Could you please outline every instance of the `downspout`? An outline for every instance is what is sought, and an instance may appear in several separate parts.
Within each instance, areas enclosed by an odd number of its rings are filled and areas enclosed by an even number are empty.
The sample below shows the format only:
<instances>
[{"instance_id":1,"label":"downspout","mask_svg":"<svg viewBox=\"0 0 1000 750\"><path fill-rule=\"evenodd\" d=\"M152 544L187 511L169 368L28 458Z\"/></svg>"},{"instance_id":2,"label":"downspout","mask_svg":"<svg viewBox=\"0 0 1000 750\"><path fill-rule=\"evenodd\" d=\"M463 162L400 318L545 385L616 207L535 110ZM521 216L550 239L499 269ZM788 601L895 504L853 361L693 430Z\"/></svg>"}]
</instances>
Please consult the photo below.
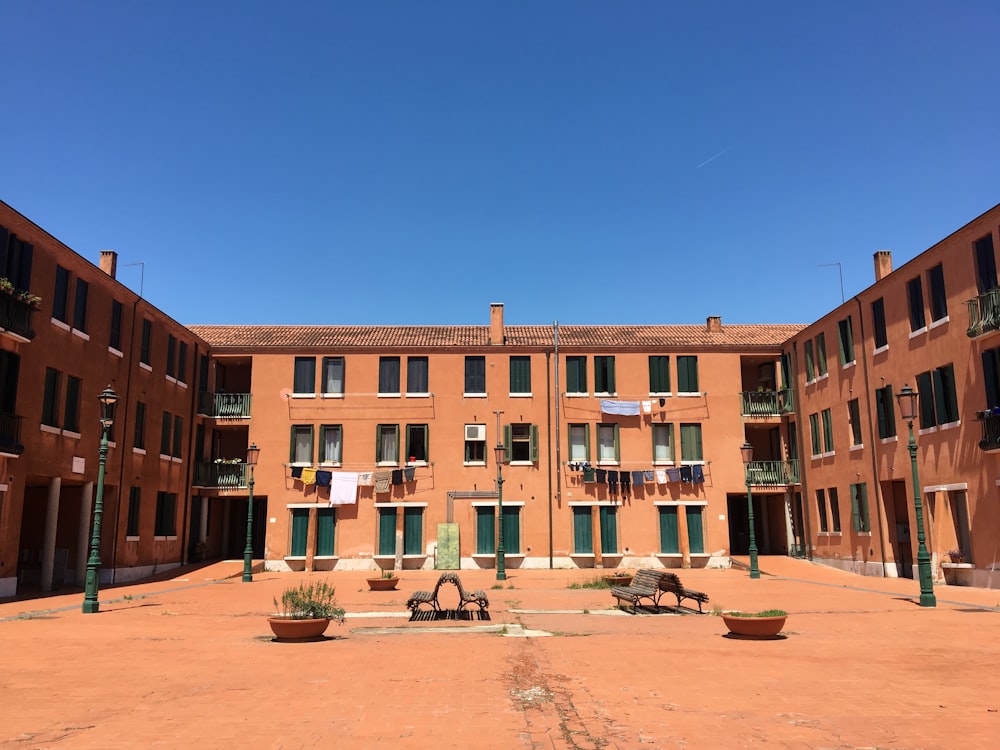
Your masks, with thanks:
<instances>
[{"instance_id":1,"label":"downspout","mask_svg":"<svg viewBox=\"0 0 1000 750\"><path fill-rule=\"evenodd\" d=\"M554 363L553 367L554 389L546 388L550 395L554 394L555 405L556 457L556 498L559 502L561 508L561 443L559 381L558 334L558 322L554 321L553 325L554 345ZM553 555L553 518L552 495L550 490L549 501L549 557L550 569L554 568Z\"/></svg>"},{"instance_id":2,"label":"downspout","mask_svg":"<svg viewBox=\"0 0 1000 750\"><path fill-rule=\"evenodd\" d=\"M804 432L802 414L802 394L799 388L798 371L798 358L797 345L793 340L792 345L792 374L793 400L795 405L796 425L796 447L800 462L800 476L803 499L803 521L805 526L806 544L806 553L807 559L812 560L813 543L810 520L810 499L808 491L807 474L805 470L805 454L803 444L803 436Z\"/></svg>"},{"instance_id":3,"label":"downspout","mask_svg":"<svg viewBox=\"0 0 1000 750\"><path fill-rule=\"evenodd\" d=\"M135 365L134 359L136 350L135 339L135 325L138 314L138 303L142 298L138 297L133 303L133 309L129 342L128 361L125 395L123 399L125 405L123 418L120 423L122 430L121 444L125 447L127 438L123 428L127 423L131 399L131 390L132 378ZM118 505L115 515L112 552L112 563L111 568L112 578L111 583L116 583L117 565L117 552L122 504L121 500L124 486L124 480L125 462L119 449Z\"/></svg>"},{"instance_id":4,"label":"downspout","mask_svg":"<svg viewBox=\"0 0 1000 750\"><path fill-rule=\"evenodd\" d=\"M880 554L883 577L886 577L886 556L885 552L886 534L882 509L884 499L879 478L875 445L876 447L874 428L871 418L870 388L868 354L866 343L863 312L860 298L856 295L854 299L857 304L863 355L862 359L865 389L866 413L871 449L870 453L872 465L874 487L878 520L880 547Z\"/></svg>"},{"instance_id":5,"label":"downspout","mask_svg":"<svg viewBox=\"0 0 1000 750\"><path fill-rule=\"evenodd\" d=\"M181 565L186 564L188 560L188 546L186 539L190 532L191 490L193 486L193 473L197 457L192 455L195 443L195 439L198 395L198 371L199 349L196 343L192 348L192 369L191 386L188 390L191 397L189 419L188 460L187 479L185 483L185 489L186 497L184 505L181 540Z\"/></svg>"}]
</instances>

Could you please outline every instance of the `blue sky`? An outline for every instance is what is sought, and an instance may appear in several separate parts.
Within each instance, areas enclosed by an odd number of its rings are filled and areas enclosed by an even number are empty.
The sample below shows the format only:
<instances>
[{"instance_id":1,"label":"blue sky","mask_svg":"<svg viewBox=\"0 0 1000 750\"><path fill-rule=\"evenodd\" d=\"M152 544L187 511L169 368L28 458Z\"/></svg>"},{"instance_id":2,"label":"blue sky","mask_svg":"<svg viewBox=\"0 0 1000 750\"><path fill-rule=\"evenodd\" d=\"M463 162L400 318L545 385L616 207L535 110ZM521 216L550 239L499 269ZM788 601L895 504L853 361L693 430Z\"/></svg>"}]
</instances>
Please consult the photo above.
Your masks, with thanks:
<instances>
[{"instance_id":1,"label":"blue sky","mask_svg":"<svg viewBox=\"0 0 1000 750\"><path fill-rule=\"evenodd\" d=\"M847 297L873 283L873 251L892 249L896 267L1000 202L1000 63L991 37L1000 29L1000 2L761 0L757 2L341 2L0 0L3 49L0 198L94 263L101 248L119 252L119 280L139 291L141 261L145 297L182 323L365 324L486 324L489 302L505 302L508 324L701 323L711 314L729 322L811 322L840 303L840 266Z\"/></svg>"}]
</instances>

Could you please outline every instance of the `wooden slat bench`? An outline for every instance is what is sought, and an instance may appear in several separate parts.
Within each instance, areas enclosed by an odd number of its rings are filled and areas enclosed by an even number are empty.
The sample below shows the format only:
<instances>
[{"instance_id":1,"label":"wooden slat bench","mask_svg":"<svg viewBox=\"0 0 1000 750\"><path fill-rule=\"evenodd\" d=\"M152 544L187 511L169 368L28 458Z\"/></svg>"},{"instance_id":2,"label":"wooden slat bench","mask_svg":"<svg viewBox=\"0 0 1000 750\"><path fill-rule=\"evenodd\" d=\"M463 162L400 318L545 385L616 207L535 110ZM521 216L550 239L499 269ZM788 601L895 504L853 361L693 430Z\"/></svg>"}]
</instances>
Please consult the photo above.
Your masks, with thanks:
<instances>
[{"instance_id":1,"label":"wooden slat bench","mask_svg":"<svg viewBox=\"0 0 1000 750\"><path fill-rule=\"evenodd\" d=\"M611 592L612 597L618 599L618 606L621 607L623 602L631 602L633 614L642 600L648 599L653 606L658 606L662 592L660 584L662 573L651 569L642 569L637 572L629 586L612 587Z\"/></svg>"},{"instance_id":2,"label":"wooden slat bench","mask_svg":"<svg viewBox=\"0 0 1000 750\"><path fill-rule=\"evenodd\" d=\"M457 587L459 597L459 601L455 611L456 615L462 612L464 607L475 605L479 607L480 616L488 608L489 604L487 594L482 590L466 591L463 586L459 577L456 573L448 572L441 575L432 591L415 591L407 601L407 606L411 611L411 620L415 617L421 605L428 605L431 612L442 612L438 596L440 587L444 584L451 584Z\"/></svg>"},{"instance_id":3,"label":"wooden slat bench","mask_svg":"<svg viewBox=\"0 0 1000 750\"><path fill-rule=\"evenodd\" d=\"M683 600L691 600L697 602L698 606L698 612L704 614L701 604L709 602L709 596L702 592L685 588L680 580L678 575L670 572L664 572L660 580L659 587L662 592L672 594L676 596L678 609L680 609Z\"/></svg>"}]
</instances>

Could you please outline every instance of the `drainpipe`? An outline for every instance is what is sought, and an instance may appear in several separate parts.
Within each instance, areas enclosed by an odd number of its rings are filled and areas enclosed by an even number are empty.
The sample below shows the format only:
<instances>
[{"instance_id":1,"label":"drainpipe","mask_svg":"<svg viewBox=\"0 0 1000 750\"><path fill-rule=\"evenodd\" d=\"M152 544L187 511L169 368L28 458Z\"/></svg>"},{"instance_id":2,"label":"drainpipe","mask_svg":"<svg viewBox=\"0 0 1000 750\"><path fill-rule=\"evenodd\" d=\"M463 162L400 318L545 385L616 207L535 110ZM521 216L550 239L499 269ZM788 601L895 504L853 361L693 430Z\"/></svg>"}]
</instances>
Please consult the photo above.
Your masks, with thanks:
<instances>
[{"instance_id":1,"label":"drainpipe","mask_svg":"<svg viewBox=\"0 0 1000 750\"><path fill-rule=\"evenodd\" d=\"M793 399L795 405L797 454L800 462L800 476L803 499L803 521L805 526L806 546L806 558L812 561L812 539L810 519L810 499L808 491L807 474L805 467L803 440L802 393L798 385L798 359L797 344L792 342L792 377Z\"/></svg>"},{"instance_id":2,"label":"drainpipe","mask_svg":"<svg viewBox=\"0 0 1000 750\"><path fill-rule=\"evenodd\" d=\"M546 388L551 398L554 393L555 407L554 405L556 441L556 499L561 503L561 435L559 383L558 332L558 322L554 321L553 325L554 345L554 389ZM554 569L553 552L553 519L552 494L550 489L549 500L549 559L550 569ZM551 486L551 471L550 473L550 488Z\"/></svg>"},{"instance_id":3,"label":"drainpipe","mask_svg":"<svg viewBox=\"0 0 1000 750\"><path fill-rule=\"evenodd\" d=\"M195 440L198 395L199 349L196 343L192 348L192 372L191 383L188 389L190 397L189 421L188 456L187 475L184 488L186 498L184 502L180 552L181 556L180 562L182 565L188 562L188 545L187 541L190 531L190 517L194 468L197 457L193 455Z\"/></svg>"}]
</instances>

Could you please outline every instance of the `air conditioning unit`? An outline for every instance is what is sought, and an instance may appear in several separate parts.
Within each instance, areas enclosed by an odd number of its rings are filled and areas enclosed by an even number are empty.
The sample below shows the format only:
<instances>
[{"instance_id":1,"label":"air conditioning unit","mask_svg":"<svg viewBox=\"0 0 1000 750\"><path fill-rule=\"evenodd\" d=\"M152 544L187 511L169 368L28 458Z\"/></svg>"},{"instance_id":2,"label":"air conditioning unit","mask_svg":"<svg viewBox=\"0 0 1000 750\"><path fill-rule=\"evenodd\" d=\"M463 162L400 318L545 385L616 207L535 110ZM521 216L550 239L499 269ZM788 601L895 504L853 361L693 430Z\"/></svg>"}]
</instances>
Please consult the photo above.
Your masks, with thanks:
<instances>
[{"instance_id":1,"label":"air conditioning unit","mask_svg":"<svg viewBox=\"0 0 1000 750\"><path fill-rule=\"evenodd\" d=\"M486 435L485 425L466 425L465 430L465 439L468 441L485 441Z\"/></svg>"}]
</instances>

